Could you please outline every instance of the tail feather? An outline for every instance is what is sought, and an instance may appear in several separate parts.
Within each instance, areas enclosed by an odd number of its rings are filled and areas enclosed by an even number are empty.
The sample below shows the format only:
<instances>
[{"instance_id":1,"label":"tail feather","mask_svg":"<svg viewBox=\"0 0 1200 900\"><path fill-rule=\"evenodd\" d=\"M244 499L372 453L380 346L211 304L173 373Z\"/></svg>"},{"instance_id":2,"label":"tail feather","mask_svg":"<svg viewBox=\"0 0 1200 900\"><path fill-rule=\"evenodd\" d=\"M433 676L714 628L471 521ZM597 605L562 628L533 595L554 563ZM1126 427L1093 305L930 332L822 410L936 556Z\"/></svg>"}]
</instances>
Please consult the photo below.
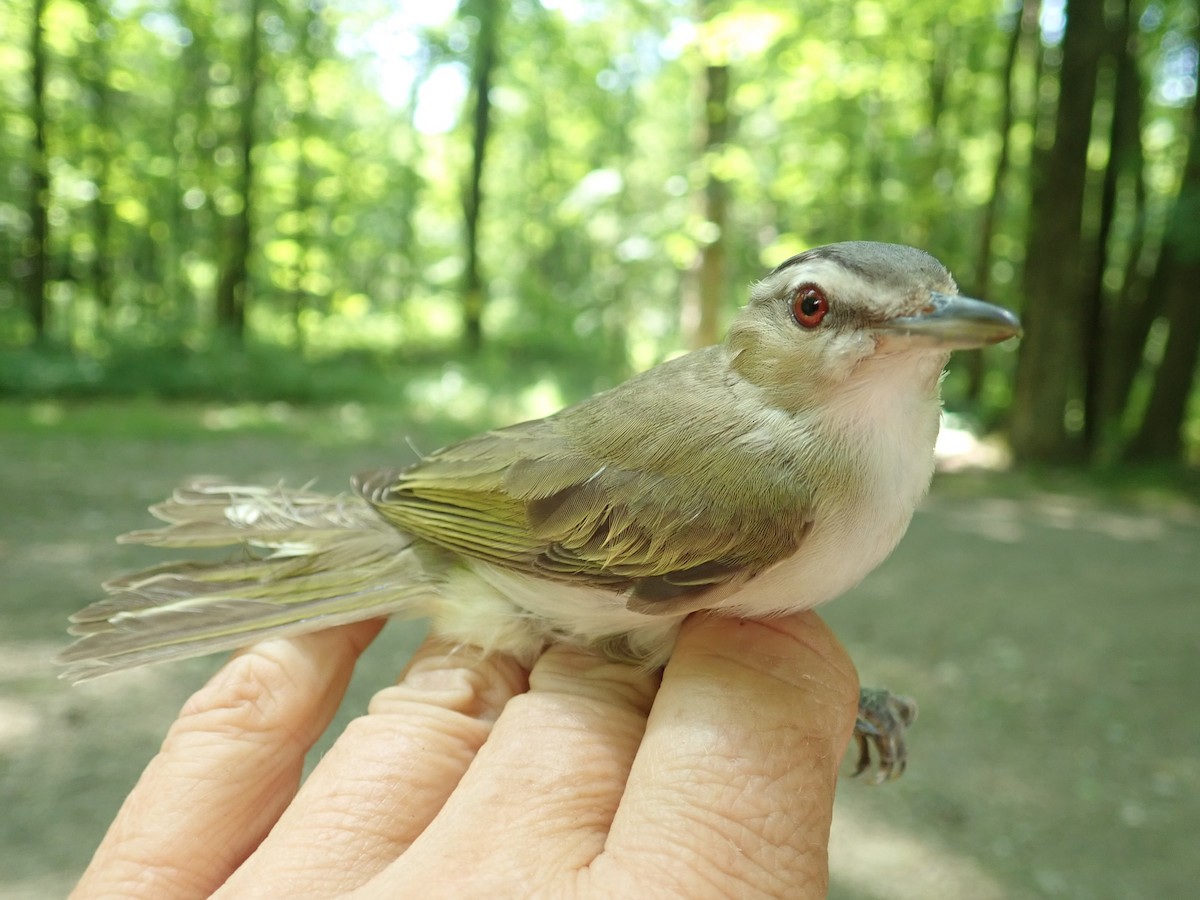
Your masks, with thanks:
<instances>
[{"instance_id":1,"label":"tail feather","mask_svg":"<svg viewBox=\"0 0 1200 900\"><path fill-rule=\"evenodd\" d=\"M151 509L167 527L125 535L121 540L167 547L243 546L243 555L227 562L169 562L116 578L104 585L108 596L72 616L71 633L79 638L59 655L64 678L78 682L137 666L240 647L263 638L291 635L407 610L419 615L420 600L430 595L432 583L408 537L382 520L362 498L351 495L328 496L302 490L237 486L213 479L196 479L178 490L171 499Z\"/></svg>"},{"instance_id":2,"label":"tail feather","mask_svg":"<svg viewBox=\"0 0 1200 900\"><path fill-rule=\"evenodd\" d=\"M163 528L131 532L117 539L122 543L137 543L165 547L199 547L228 546L231 542L232 529L237 531L237 541L254 546L287 550L290 542L315 543L352 531L396 532L360 496L345 494L330 496L303 489L235 485L210 477L194 478L175 491L171 498L150 508L152 515L169 525Z\"/></svg>"}]
</instances>

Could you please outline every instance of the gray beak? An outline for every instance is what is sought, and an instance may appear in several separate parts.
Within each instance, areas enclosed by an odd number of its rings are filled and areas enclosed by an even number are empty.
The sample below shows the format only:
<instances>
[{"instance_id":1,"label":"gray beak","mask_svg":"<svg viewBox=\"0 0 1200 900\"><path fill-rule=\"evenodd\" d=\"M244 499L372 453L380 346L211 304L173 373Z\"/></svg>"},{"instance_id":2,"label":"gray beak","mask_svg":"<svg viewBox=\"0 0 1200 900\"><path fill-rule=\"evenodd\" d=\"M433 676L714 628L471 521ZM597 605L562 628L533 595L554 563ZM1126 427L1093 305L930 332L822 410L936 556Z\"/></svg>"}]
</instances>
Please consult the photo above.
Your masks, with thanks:
<instances>
[{"instance_id":1,"label":"gray beak","mask_svg":"<svg viewBox=\"0 0 1200 900\"><path fill-rule=\"evenodd\" d=\"M875 330L885 335L903 338L908 343L946 350L971 349L1000 342L1023 334L1019 319L1007 309L967 297L931 292L928 305L916 315L893 318L877 325Z\"/></svg>"}]
</instances>

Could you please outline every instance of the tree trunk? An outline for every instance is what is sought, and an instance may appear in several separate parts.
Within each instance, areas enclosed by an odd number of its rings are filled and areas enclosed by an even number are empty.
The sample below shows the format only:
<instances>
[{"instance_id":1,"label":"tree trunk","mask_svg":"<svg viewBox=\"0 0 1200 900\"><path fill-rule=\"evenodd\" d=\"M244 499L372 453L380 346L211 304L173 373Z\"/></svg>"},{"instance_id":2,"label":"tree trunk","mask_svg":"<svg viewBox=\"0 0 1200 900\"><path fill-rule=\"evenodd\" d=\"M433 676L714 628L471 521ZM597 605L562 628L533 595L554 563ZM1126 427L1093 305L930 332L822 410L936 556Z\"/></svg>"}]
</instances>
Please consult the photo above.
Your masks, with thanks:
<instances>
[{"instance_id":1,"label":"tree trunk","mask_svg":"<svg viewBox=\"0 0 1200 900\"><path fill-rule=\"evenodd\" d=\"M30 116L34 130L33 148L30 158L30 189L27 208L30 221L30 229L25 268L26 275L25 292L27 309L33 328L36 343L44 343L48 335L48 314L46 296L49 228L48 217L49 187L46 136L47 127L45 103L45 50L42 21L46 0L33 0L31 29L29 40L30 66Z\"/></svg>"},{"instance_id":2,"label":"tree trunk","mask_svg":"<svg viewBox=\"0 0 1200 900\"><path fill-rule=\"evenodd\" d=\"M997 129L1000 139L1000 143L992 178L993 187L983 211L979 227L973 278L970 293L978 297L986 297L990 286L990 273L992 262L992 244L995 232L995 226L1004 192L1004 183L1008 172L1011 148L1011 133L1015 119L1013 75L1024 28L1024 13L1014 25L1009 41L1001 75L1002 99L1001 120Z\"/></svg>"},{"instance_id":3,"label":"tree trunk","mask_svg":"<svg viewBox=\"0 0 1200 900\"><path fill-rule=\"evenodd\" d=\"M1185 170L1164 239L1159 264L1161 276L1154 280L1162 285L1169 332L1162 359L1155 374L1151 395L1139 429L1127 452L1127 458L1142 461L1178 461L1183 455L1183 434L1188 402L1195 380L1200 347L1200 304L1195 296L1200 280L1200 95L1198 91L1193 110L1192 131Z\"/></svg>"},{"instance_id":4,"label":"tree trunk","mask_svg":"<svg viewBox=\"0 0 1200 900\"><path fill-rule=\"evenodd\" d=\"M212 43L209 18L198 13L189 0L172 0L168 8L192 36L191 42L184 47L174 73L170 119L171 199L168 216L170 234L164 262L164 289L181 329L193 328L204 334L211 332L213 323L206 297L199 296L185 269L185 255L200 248L203 255L223 253L214 223L216 212L211 201L215 179L211 152L199 153L199 136L212 126L211 111L204 98L212 86L208 58ZM190 182L203 189L209 200L200 208L191 208L184 202Z\"/></svg>"},{"instance_id":5,"label":"tree trunk","mask_svg":"<svg viewBox=\"0 0 1200 900\"><path fill-rule=\"evenodd\" d=\"M90 81L95 105L94 121L96 132L93 149L97 164L96 177L96 194L91 207L94 250L90 274L94 299L101 310L107 312L112 306L112 269L110 177L114 136L112 132L111 95L108 86L108 40L109 20L107 4L95 3L87 7L94 34L92 50Z\"/></svg>"},{"instance_id":6,"label":"tree trunk","mask_svg":"<svg viewBox=\"0 0 1200 900\"><path fill-rule=\"evenodd\" d=\"M978 298L988 298L990 290L990 275L992 264L992 245L1010 162L1011 136L1015 118L1013 77L1023 36L1036 34L1040 0L1027 0L1013 25L1001 74L1002 96L1001 120L998 127L1000 143L992 178L993 188L981 216L972 283L968 293ZM970 403L976 403L981 397L985 367L982 350L967 354L966 364L968 379L966 394Z\"/></svg>"},{"instance_id":7,"label":"tree trunk","mask_svg":"<svg viewBox=\"0 0 1200 900\"><path fill-rule=\"evenodd\" d=\"M713 171L712 162L723 149L729 137L729 67L725 65L708 65L706 69L704 114L702 138L702 157L708 163L702 202L702 216L712 234L703 235L698 264L694 273L695 280L694 289L684 293L682 326L686 343L692 349L718 343L721 335L721 308L726 299L728 186L722 178Z\"/></svg>"},{"instance_id":8,"label":"tree trunk","mask_svg":"<svg viewBox=\"0 0 1200 900\"><path fill-rule=\"evenodd\" d=\"M225 264L217 287L216 316L217 326L238 344L244 339L248 282L248 261L252 247L252 197L254 186L253 152L256 135L255 126L260 42L258 31L261 0L248 0L247 19L248 29L245 40L238 142L242 162L236 189L243 203L232 220Z\"/></svg>"},{"instance_id":9,"label":"tree trunk","mask_svg":"<svg viewBox=\"0 0 1200 900\"><path fill-rule=\"evenodd\" d=\"M483 342L482 318L486 299L479 259L479 225L483 199L482 182L488 138L491 126L490 88L497 61L497 32L502 13L502 0L480 0L472 9L479 23L471 74L473 102L472 133L472 164L464 202L466 257L463 284L463 330L465 346L470 353L477 353Z\"/></svg>"},{"instance_id":10,"label":"tree trunk","mask_svg":"<svg viewBox=\"0 0 1200 900\"><path fill-rule=\"evenodd\" d=\"M294 186L296 219L299 226L294 236L297 247L297 258L294 284L291 293L291 299L294 345L298 351L303 351L305 340L303 322L305 310L309 307L308 280L308 254L313 241L313 218L316 213L313 202L313 186L315 175L306 145L308 137L315 132L311 83L317 60L316 35L324 5L322 0L312 0L304 6L299 22L298 50L302 96L296 114L295 124L297 147L297 157Z\"/></svg>"},{"instance_id":11,"label":"tree trunk","mask_svg":"<svg viewBox=\"0 0 1200 900\"><path fill-rule=\"evenodd\" d=\"M1099 63L1107 41L1102 5L1090 0L1070 0L1062 51L1059 92L1052 146L1035 157L1024 275L1026 335L1021 345L1015 386L1011 436L1015 455L1022 461L1058 462L1077 461L1083 456L1078 424L1066 422L1069 414L1081 398L1083 374L1082 344L1083 266L1087 248L1083 218L1087 173L1087 156Z\"/></svg>"},{"instance_id":12,"label":"tree trunk","mask_svg":"<svg viewBox=\"0 0 1200 900\"><path fill-rule=\"evenodd\" d=\"M1083 406L1084 419L1082 436L1085 454L1092 459L1099 448L1105 423L1104 374L1108 326L1105 297L1104 278L1109 262L1109 242L1116 214L1119 180L1127 161L1128 151L1126 142L1130 135L1130 115L1138 112L1128 108L1124 100L1127 95L1131 69L1136 67L1137 61L1129 55L1128 46L1132 36L1132 0L1124 0L1122 18L1118 31L1113 35L1112 66L1112 113L1109 132L1109 157L1103 177L1096 235L1082 291L1083 311L1083 327L1081 351L1084 369ZM1140 142L1140 133L1135 130L1132 136Z\"/></svg>"},{"instance_id":13,"label":"tree trunk","mask_svg":"<svg viewBox=\"0 0 1200 900\"><path fill-rule=\"evenodd\" d=\"M399 282L398 297L410 297L420 282L420 268L416 237L417 231L415 220L424 185L419 164L424 151L422 136L416 125L416 113L420 90L433 68L426 51L410 87L405 106L404 128L406 133L405 149L397 161L400 202L394 208L396 226L400 245L397 249L403 261L403 273Z\"/></svg>"},{"instance_id":14,"label":"tree trunk","mask_svg":"<svg viewBox=\"0 0 1200 900\"><path fill-rule=\"evenodd\" d=\"M1103 419L1115 432L1125 416L1133 381L1142 364L1146 342L1152 323L1162 310L1161 291L1149 289L1152 272L1147 271L1145 248L1147 192L1144 155L1142 145L1142 122L1145 93L1138 64L1138 30L1131 27L1117 79L1114 114L1120 122L1114 121L1114 144L1112 152L1118 164L1120 178L1132 194L1132 224L1120 293L1110 305L1115 314L1120 316L1120 328L1108 328L1101 392Z\"/></svg>"}]
</instances>

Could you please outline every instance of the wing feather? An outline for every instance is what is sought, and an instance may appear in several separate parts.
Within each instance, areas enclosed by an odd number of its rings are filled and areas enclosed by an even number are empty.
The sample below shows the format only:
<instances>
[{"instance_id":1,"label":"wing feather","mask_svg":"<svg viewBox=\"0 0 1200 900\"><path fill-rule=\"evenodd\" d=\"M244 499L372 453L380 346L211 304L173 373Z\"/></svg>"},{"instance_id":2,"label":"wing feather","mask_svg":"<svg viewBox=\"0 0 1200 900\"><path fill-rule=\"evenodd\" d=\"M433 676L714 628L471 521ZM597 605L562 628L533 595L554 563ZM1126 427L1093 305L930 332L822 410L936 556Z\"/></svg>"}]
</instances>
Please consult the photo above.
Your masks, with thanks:
<instances>
[{"instance_id":1,"label":"wing feather","mask_svg":"<svg viewBox=\"0 0 1200 900\"><path fill-rule=\"evenodd\" d=\"M383 517L411 534L470 557L556 579L626 590L643 602L665 600L752 575L793 554L811 526L814 503L805 469L809 465L795 423L774 410L765 416L737 392L746 389L708 364L700 352L658 368L654 385L639 379L550 417L483 434L435 452L408 470L371 472L357 478L358 489ZM725 404L713 404L713 392L726 392Z\"/></svg>"}]
</instances>

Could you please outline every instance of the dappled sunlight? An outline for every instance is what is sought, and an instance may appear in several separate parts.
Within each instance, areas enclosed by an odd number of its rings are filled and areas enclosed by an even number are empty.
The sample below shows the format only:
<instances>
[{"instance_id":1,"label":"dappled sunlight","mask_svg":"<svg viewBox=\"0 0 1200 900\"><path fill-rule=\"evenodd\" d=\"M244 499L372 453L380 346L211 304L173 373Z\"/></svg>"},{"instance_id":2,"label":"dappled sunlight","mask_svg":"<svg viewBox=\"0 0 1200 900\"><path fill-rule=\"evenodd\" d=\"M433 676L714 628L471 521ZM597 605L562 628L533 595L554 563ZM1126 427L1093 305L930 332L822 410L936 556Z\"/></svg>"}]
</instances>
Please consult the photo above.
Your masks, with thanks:
<instances>
[{"instance_id":1,"label":"dappled sunlight","mask_svg":"<svg viewBox=\"0 0 1200 900\"><path fill-rule=\"evenodd\" d=\"M213 405L205 408L199 413L201 426L208 431L238 431L252 429L290 428L303 430L312 418L312 412L282 401L266 403L245 403L229 405ZM375 437L376 431L372 418L361 403L347 402L332 407L323 412L329 428L347 441L365 441Z\"/></svg>"},{"instance_id":2,"label":"dappled sunlight","mask_svg":"<svg viewBox=\"0 0 1200 900\"><path fill-rule=\"evenodd\" d=\"M969 506L945 511L935 503L927 504L926 510L936 514L940 512L951 517L967 531L992 540L1008 543L1016 543L1022 540L1026 533L1023 526L1021 505L1018 501L996 498L974 500Z\"/></svg>"},{"instance_id":3,"label":"dappled sunlight","mask_svg":"<svg viewBox=\"0 0 1200 900\"><path fill-rule=\"evenodd\" d=\"M77 875L73 873L51 875L5 883L3 897L7 900L44 900L48 897L62 897L67 896L74 886L77 880Z\"/></svg>"},{"instance_id":4,"label":"dappled sunlight","mask_svg":"<svg viewBox=\"0 0 1200 900\"><path fill-rule=\"evenodd\" d=\"M252 427L266 423L283 424L289 422L292 418L293 407L289 404L280 401L265 404L243 403L244 404L210 406L201 413L201 423L205 429L213 431L229 431Z\"/></svg>"},{"instance_id":5,"label":"dappled sunlight","mask_svg":"<svg viewBox=\"0 0 1200 900\"><path fill-rule=\"evenodd\" d=\"M100 707L111 709L113 721L121 719L123 730L132 727L157 732L157 724L127 717L131 698L139 697L139 706L161 693L164 682L159 673L144 670L126 679L109 679L75 688L56 678L55 656L68 642L64 632L62 642L42 641L8 642L0 644L0 754L38 754L38 747L71 747L84 718L95 718Z\"/></svg>"},{"instance_id":6,"label":"dappled sunlight","mask_svg":"<svg viewBox=\"0 0 1200 900\"><path fill-rule=\"evenodd\" d=\"M1052 528L1078 530L1083 529L1120 540L1135 541L1155 540L1165 535L1168 523L1164 516L1158 513L1125 513L1097 508L1095 503L1086 498L1057 494L1042 493L1035 496L1030 503L1034 517L1041 524Z\"/></svg>"},{"instance_id":7,"label":"dappled sunlight","mask_svg":"<svg viewBox=\"0 0 1200 900\"><path fill-rule=\"evenodd\" d=\"M81 541L60 541L62 542L30 543L20 549L26 563L42 563L56 566L79 565L86 564L97 556L97 547L92 543Z\"/></svg>"},{"instance_id":8,"label":"dappled sunlight","mask_svg":"<svg viewBox=\"0 0 1200 900\"><path fill-rule=\"evenodd\" d=\"M945 415L935 445L935 462L938 472L955 472L970 469L998 470L1007 469L1011 463L1011 454L1004 443L993 437L980 438L970 429L959 423L955 416Z\"/></svg>"},{"instance_id":9,"label":"dappled sunlight","mask_svg":"<svg viewBox=\"0 0 1200 900\"><path fill-rule=\"evenodd\" d=\"M405 389L406 406L418 418L442 418L472 426L481 421L508 423L546 416L563 407L565 401L560 386L551 378L543 378L515 391L510 384L499 385L482 377L474 377L457 367L447 366L437 375L409 379Z\"/></svg>"},{"instance_id":10,"label":"dappled sunlight","mask_svg":"<svg viewBox=\"0 0 1200 900\"><path fill-rule=\"evenodd\" d=\"M842 785L834 813L829 852L831 882L834 886L852 889L861 897L883 900L934 900L939 897L960 900L1001 900L1009 895L1002 885L973 859L940 846L937 842L879 821L870 811L873 802L885 799L865 790L859 794L851 789L854 785Z\"/></svg>"},{"instance_id":11,"label":"dappled sunlight","mask_svg":"<svg viewBox=\"0 0 1200 900\"><path fill-rule=\"evenodd\" d=\"M0 643L0 685L7 696L10 692L6 687L15 682L35 678L39 676L52 677L54 673L52 662L54 656L68 641L64 628L61 641L33 641Z\"/></svg>"},{"instance_id":12,"label":"dappled sunlight","mask_svg":"<svg viewBox=\"0 0 1200 900\"><path fill-rule=\"evenodd\" d=\"M163 670L141 669L122 674L120 678L105 678L75 686L58 679L54 658L69 640L64 629L62 642L38 641L0 643L0 752L12 752L19 746L67 742L69 733L80 727L83 718L104 719L99 710L110 709L114 721L120 717L124 728L134 727L156 735L159 724L129 714L132 700L143 710L164 703L178 693L177 678L186 678L189 672L177 668L175 677L165 676Z\"/></svg>"},{"instance_id":13,"label":"dappled sunlight","mask_svg":"<svg viewBox=\"0 0 1200 900\"><path fill-rule=\"evenodd\" d=\"M38 731L42 721L42 717L38 703L0 698L0 753L9 751L26 741Z\"/></svg>"},{"instance_id":14,"label":"dappled sunlight","mask_svg":"<svg viewBox=\"0 0 1200 900\"><path fill-rule=\"evenodd\" d=\"M1048 493L1038 493L1022 499L996 498L974 498L969 501L933 497L924 508L927 513L946 516L966 531L999 542L1018 543L1029 538L1030 527L1089 532L1125 542L1146 542L1161 539L1173 525L1187 524L1187 518L1196 521L1194 510L1190 516L1184 507L1173 509L1169 514L1165 511L1121 511L1101 507L1091 498Z\"/></svg>"}]
</instances>

